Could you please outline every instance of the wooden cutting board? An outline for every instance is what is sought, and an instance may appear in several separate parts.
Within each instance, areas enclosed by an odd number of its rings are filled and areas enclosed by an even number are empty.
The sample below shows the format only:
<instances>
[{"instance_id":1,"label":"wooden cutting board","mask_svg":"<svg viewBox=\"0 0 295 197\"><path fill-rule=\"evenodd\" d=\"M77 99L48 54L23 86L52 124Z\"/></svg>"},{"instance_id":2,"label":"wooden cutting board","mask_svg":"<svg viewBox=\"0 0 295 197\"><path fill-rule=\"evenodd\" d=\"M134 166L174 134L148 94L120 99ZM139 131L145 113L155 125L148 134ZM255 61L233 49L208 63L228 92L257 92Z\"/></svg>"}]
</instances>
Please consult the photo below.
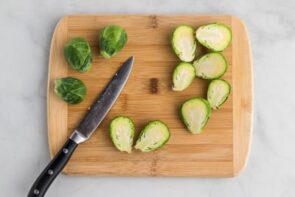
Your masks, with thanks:
<instances>
[{"instance_id":1,"label":"wooden cutting board","mask_svg":"<svg viewBox=\"0 0 295 197\"><path fill-rule=\"evenodd\" d=\"M54 32L51 45L48 84L48 134L51 157L56 153L79 122L91 104L107 83L123 61L133 54L135 58L134 68L125 88L110 112L89 141L81 144L64 170L64 173L73 175L134 176L207 176L212 177L235 176L245 167L248 155L251 138L253 92L251 52L246 27L238 18L231 16L187 16L127 15L104 16L94 15L64 16L59 22ZM196 28L201 25L213 22L222 22L232 27L233 35L233 40L231 45L223 52L229 62L229 68L223 78L229 81L232 85L232 92L228 100L220 110L214 111L210 120L203 133L198 135L193 135L188 132L179 119L178 110L181 104L186 100L195 96L206 96L208 81L196 79L188 89L182 92L172 92L171 87L171 77L174 67L179 63L179 59L174 55L170 45L170 36L175 27L181 24L189 24ZM116 150L111 142L108 131L110 120L117 115L128 115L135 121L137 135L147 121L157 119L162 120L170 127L172 135L168 144L158 151L147 153L134 151L130 154L122 153ZM94 56L92 69L88 72L82 74L70 69L63 56L63 47L68 40L77 36L86 38L90 43ZM125 28L128 33L128 42L125 48L116 56L111 59L104 59L99 55L98 34L103 27L110 24L116 24ZM88 93L85 101L77 105L68 105L54 95L53 84L55 79L68 76L76 77L84 81L88 89Z\"/></svg>"}]
</instances>

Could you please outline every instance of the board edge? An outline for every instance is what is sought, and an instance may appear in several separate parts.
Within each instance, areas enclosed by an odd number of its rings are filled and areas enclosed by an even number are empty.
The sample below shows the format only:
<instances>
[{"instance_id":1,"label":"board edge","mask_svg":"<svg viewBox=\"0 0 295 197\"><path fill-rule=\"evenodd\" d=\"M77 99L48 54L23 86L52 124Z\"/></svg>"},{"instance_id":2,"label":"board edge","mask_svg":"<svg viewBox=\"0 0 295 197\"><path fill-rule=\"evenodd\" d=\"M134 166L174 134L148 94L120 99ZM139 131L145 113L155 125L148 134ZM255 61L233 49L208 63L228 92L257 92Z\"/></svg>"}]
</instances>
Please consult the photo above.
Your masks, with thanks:
<instances>
[{"instance_id":1,"label":"board edge","mask_svg":"<svg viewBox=\"0 0 295 197\"><path fill-rule=\"evenodd\" d=\"M253 102L254 98L253 85L253 65L251 45L248 33L247 27L241 19L236 16L232 16L232 25L240 26L240 28L244 36L240 36L239 38L243 37L247 39L245 48L242 50L240 45L234 45L240 48L240 50L233 49L233 61L235 65L240 64L232 69L234 69L242 74L238 79L237 75L233 75L233 81L235 85L239 84L239 87L234 87L233 100L233 113L234 117L233 126L233 143L234 149L233 158L233 177L240 175L245 169L247 165L249 158L252 139L253 125ZM243 52L243 54L238 55L237 52ZM246 104L242 101L247 101L250 103ZM249 61L241 63L245 59ZM243 57L242 60L236 57ZM237 41L235 37L234 36L233 40ZM246 78L241 78L242 75ZM243 92L243 94L240 93Z\"/></svg>"},{"instance_id":2,"label":"board edge","mask_svg":"<svg viewBox=\"0 0 295 197\"><path fill-rule=\"evenodd\" d=\"M48 138L49 154L51 159L53 158L56 153L55 149L58 148L54 145L56 144L51 142L53 141L52 133L54 133L53 129L52 128L52 122L50 118L53 116L51 111L52 109L50 108L52 101L52 99L58 99L56 98L52 98L51 92L52 75L53 75L52 71L53 57L53 52L55 45L54 43L57 35L57 32L61 30L67 22L68 18L68 16L62 16L64 17L60 18L55 27L53 32L50 44L50 50L48 66L48 72L47 91L47 127L48 131L47 134ZM67 110L67 104L64 104L63 107L65 107Z\"/></svg>"}]
</instances>

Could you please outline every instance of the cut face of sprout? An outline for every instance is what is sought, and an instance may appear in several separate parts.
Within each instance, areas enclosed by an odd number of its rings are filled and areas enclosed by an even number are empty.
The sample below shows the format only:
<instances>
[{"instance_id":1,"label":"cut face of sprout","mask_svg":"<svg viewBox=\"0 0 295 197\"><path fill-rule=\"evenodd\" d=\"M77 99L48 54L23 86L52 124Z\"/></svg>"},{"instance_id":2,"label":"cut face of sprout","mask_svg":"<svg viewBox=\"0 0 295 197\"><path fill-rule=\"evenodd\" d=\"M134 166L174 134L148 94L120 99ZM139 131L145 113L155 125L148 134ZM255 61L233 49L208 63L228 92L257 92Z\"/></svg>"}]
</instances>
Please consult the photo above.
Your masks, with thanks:
<instances>
[{"instance_id":1,"label":"cut face of sprout","mask_svg":"<svg viewBox=\"0 0 295 197\"><path fill-rule=\"evenodd\" d=\"M173 73L173 85L172 89L175 91L181 91L187 88L192 82L195 77L195 70L192 64L188 63L180 63L175 69Z\"/></svg>"},{"instance_id":2,"label":"cut face of sprout","mask_svg":"<svg viewBox=\"0 0 295 197\"><path fill-rule=\"evenodd\" d=\"M179 58L181 60L185 62L189 62L193 61L194 58L196 53L196 44L197 44L194 36L194 32L193 28L189 26L184 25L182 26L177 27L173 33L172 40L172 44L174 51Z\"/></svg>"}]
</instances>

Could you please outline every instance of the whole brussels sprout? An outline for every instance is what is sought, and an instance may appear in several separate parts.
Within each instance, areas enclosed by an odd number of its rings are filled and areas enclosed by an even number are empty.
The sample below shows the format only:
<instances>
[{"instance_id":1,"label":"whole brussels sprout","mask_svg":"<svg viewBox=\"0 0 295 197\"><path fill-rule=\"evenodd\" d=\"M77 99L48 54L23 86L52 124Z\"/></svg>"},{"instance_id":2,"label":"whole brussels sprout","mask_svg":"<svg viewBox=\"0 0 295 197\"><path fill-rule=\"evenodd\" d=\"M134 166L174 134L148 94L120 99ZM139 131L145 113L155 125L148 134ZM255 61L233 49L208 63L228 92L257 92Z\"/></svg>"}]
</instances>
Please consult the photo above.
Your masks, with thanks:
<instances>
[{"instance_id":1,"label":"whole brussels sprout","mask_svg":"<svg viewBox=\"0 0 295 197\"><path fill-rule=\"evenodd\" d=\"M66 60L71 67L72 68L80 72L85 72L89 70L91 68L92 64L92 56L91 49L88 42L84 39L79 37L75 38L74 38L67 42L64 48L64 55Z\"/></svg>"},{"instance_id":2,"label":"whole brussels sprout","mask_svg":"<svg viewBox=\"0 0 295 197\"><path fill-rule=\"evenodd\" d=\"M72 104L76 104L81 102L83 101L85 97L87 92L86 87L82 81L78 79L71 77L64 77L66 78L62 78L55 80L55 84L54 91L57 96L68 103Z\"/></svg>"},{"instance_id":3,"label":"whole brussels sprout","mask_svg":"<svg viewBox=\"0 0 295 197\"><path fill-rule=\"evenodd\" d=\"M100 51L101 55L105 58L110 58L118 53L125 45L127 41L127 34L125 30L122 27L114 25L110 25L102 29L100 33L99 40Z\"/></svg>"}]
</instances>

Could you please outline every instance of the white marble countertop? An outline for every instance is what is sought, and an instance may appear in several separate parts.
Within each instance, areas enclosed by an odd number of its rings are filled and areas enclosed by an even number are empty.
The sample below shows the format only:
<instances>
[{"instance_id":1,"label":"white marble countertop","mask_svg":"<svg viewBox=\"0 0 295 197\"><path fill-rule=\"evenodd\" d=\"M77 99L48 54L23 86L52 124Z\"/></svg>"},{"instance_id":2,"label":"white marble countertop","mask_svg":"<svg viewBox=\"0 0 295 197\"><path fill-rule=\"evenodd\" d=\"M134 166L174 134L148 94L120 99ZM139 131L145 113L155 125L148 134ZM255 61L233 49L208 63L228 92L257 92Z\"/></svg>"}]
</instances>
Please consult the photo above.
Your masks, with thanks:
<instances>
[{"instance_id":1,"label":"white marble countertop","mask_svg":"<svg viewBox=\"0 0 295 197\"><path fill-rule=\"evenodd\" d=\"M267 196L272 197L295 197L295 120L295 90L294 86L295 66L295 0L280 1L270 0L246 0L242 1L222 0L217 1L203 0L110 0L104 1L62 0L49 0L45 1L35 0L0 0L0 58L1 62L0 81L0 134L0 196L13 197L21 197L26 195L33 181L49 160L47 141L46 114L46 91L48 56L52 32L59 18L66 14L87 13L110 13L183 14L198 14L202 13L217 14L231 14L239 16L248 26L252 44L254 64L255 96L255 107L253 140L251 153L247 168L239 177L223 179L191 178L127 178L105 177L83 177L59 176L48 192L47 197L62 197L133 196L148 197L177 196L228 197L232 196L247 197Z\"/></svg>"}]
</instances>

